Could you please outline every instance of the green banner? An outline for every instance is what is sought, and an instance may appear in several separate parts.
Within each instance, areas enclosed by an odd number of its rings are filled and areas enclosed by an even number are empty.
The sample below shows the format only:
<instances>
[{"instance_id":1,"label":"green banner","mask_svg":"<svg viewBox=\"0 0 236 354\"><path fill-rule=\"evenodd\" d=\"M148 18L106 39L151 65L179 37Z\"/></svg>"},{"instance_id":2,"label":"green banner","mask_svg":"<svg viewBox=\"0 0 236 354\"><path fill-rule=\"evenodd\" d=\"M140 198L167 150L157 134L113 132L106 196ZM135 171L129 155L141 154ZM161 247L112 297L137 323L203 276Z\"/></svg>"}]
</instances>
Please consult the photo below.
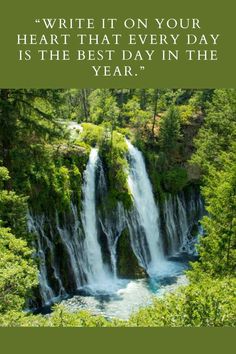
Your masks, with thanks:
<instances>
[{"instance_id":1,"label":"green banner","mask_svg":"<svg viewBox=\"0 0 236 354\"><path fill-rule=\"evenodd\" d=\"M233 339L235 332L232 328L198 328L193 329L189 328L145 328L128 328L124 329L92 328L71 328L21 329L9 329L0 330L1 338L1 348L3 353L22 353L26 354L31 353L67 353L71 352L80 353L82 352L87 353L143 353L148 352L179 353L184 354L191 353L196 354L209 352L217 354L233 352Z\"/></svg>"},{"instance_id":2,"label":"green banner","mask_svg":"<svg viewBox=\"0 0 236 354\"><path fill-rule=\"evenodd\" d=\"M2 2L1 7L1 48L0 65L1 69L0 88L44 88L97 87L101 88L118 87L142 88L153 87L189 87L198 88L235 87L234 69L236 54L234 43L235 2L231 0L222 2L210 0L200 0L192 2L186 0L174 1L124 1L114 2L106 0L81 2L70 0L63 2L42 0L37 2L26 0L13 2Z\"/></svg>"}]
</instances>

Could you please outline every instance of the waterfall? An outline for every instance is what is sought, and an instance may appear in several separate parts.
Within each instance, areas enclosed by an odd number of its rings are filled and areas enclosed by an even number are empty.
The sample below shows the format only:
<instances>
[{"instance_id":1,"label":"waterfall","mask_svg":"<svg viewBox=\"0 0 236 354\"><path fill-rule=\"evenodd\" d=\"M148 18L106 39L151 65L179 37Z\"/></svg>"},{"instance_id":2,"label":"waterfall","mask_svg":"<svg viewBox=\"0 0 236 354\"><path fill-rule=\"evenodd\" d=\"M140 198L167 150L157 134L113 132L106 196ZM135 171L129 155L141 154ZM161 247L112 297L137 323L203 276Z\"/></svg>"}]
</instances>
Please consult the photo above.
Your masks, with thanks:
<instances>
[{"instance_id":1,"label":"waterfall","mask_svg":"<svg viewBox=\"0 0 236 354\"><path fill-rule=\"evenodd\" d=\"M96 176L96 172L99 159L98 154L98 148L92 148L90 154L89 159L84 175L83 195L83 199L81 217L84 233L84 247L85 259L84 270L86 274L87 278L88 287L98 291L106 289L107 284L110 280L111 275L105 265L103 261L101 247L98 240L97 220L96 211L96 195L95 190Z\"/></svg>"},{"instance_id":2,"label":"waterfall","mask_svg":"<svg viewBox=\"0 0 236 354\"><path fill-rule=\"evenodd\" d=\"M179 243L177 226L176 213L175 214L176 208L176 204L174 198L170 195L168 195L165 200L164 202L163 209L163 214L164 218L167 237L168 245L168 252L170 255L174 255L178 249L179 247Z\"/></svg>"},{"instance_id":3,"label":"waterfall","mask_svg":"<svg viewBox=\"0 0 236 354\"><path fill-rule=\"evenodd\" d=\"M47 213L35 216L32 211L28 216L28 230L36 235L35 245L39 262L39 290L43 305L47 305L53 302L54 300L82 289L93 294L113 293L121 286L117 274L117 265L122 254L117 254L118 241L123 231L130 238L131 251L136 257L140 266L152 277L174 276L177 267L176 262L170 261L165 256L177 256L183 252L195 254L193 249L197 239L192 236L192 231L203 214L203 205L197 189L190 188L175 195L168 194L161 208L155 201L152 188L146 169L144 159L140 151L127 140L129 168L127 172L127 183L133 199L133 207L127 211L119 199L112 208L107 202L109 195L109 188L101 160L97 148L91 149L88 162L83 175L82 198L81 211L72 200L69 207L66 211L57 211L53 208ZM122 252L120 246L118 252Z\"/></svg>"},{"instance_id":4,"label":"waterfall","mask_svg":"<svg viewBox=\"0 0 236 354\"><path fill-rule=\"evenodd\" d=\"M109 251L111 267L112 273L115 281L117 278L117 243L120 236L122 232L126 226L126 217L124 207L122 202L118 202L115 208L111 211L107 206L107 201L108 189L105 175L103 167L101 160L99 160L98 167L98 175L97 192L99 200L100 207L98 211L98 217L99 223L102 233L106 236L107 246Z\"/></svg>"},{"instance_id":5,"label":"waterfall","mask_svg":"<svg viewBox=\"0 0 236 354\"><path fill-rule=\"evenodd\" d=\"M154 199L152 188L146 169L142 153L127 140L127 144L129 153L129 165L128 184L134 200L134 211L129 222L129 229L132 236L132 242L134 249L134 251L139 260L146 269L149 274L152 275L156 275L162 266L164 260L164 256L160 234L159 215L159 211ZM138 234L140 234L140 240L136 239ZM141 235L139 230L141 229Z\"/></svg>"},{"instance_id":6,"label":"waterfall","mask_svg":"<svg viewBox=\"0 0 236 354\"><path fill-rule=\"evenodd\" d=\"M193 227L197 225L198 233L201 233L200 226L197 221L203 216L204 210L203 204L199 194L196 194L192 188L190 196L185 196L184 192L181 192L175 195L167 195L164 202L163 209L163 221L164 229L166 236L167 246L168 250L167 251L168 255L173 256L180 254L182 252L190 254L196 254L195 245L197 239L193 237L192 232Z\"/></svg>"},{"instance_id":7,"label":"waterfall","mask_svg":"<svg viewBox=\"0 0 236 354\"><path fill-rule=\"evenodd\" d=\"M122 203L118 201L117 205L116 209L115 209L110 217L105 217L104 219L100 218L99 219L100 224L103 232L106 236L110 255L112 272L115 280L117 277L117 243L120 236L126 225L126 217L124 208Z\"/></svg>"},{"instance_id":8,"label":"waterfall","mask_svg":"<svg viewBox=\"0 0 236 354\"><path fill-rule=\"evenodd\" d=\"M39 279L39 288L42 300L44 305L47 305L51 303L51 301L57 297L55 293L50 284L48 271L47 264L47 259L51 260L50 261L50 266L53 272L54 279L57 281L58 289L58 295L63 296L67 294L63 286L57 265L56 261L54 244L47 236L44 231L45 223L45 216L38 217L34 217L28 212L28 228L30 232L34 233L37 237L37 245L36 247L38 251L37 254L40 260L39 264L40 268ZM47 252L49 252L49 257L46 258Z\"/></svg>"},{"instance_id":9,"label":"waterfall","mask_svg":"<svg viewBox=\"0 0 236 354\"><path fill-rule=\"evenodd\" d=\"M180 198L177 194L177 207L178 213L179 219L178 217L179 222L180 234L180 243L182 247L183 251L188 243L188 238L190 230L190 225L188 222L187 214L187 210L184 198Z\"/></svg>"},{"instance_id":10,"label":"waterfall","mask_svg":"<svg viewBox=\"0 0 236 354\"><path fill-rule=\"evenodd\" d=\"M76 206L72 203L70 204L72 219L70 225L66 225L60 226L58 214L56 211L56 228L60 236L60 238L68 256L69 262L70 262L71 270L74 276L75 286L76 284L76 289L80 288L82 285L86 283L86 278L83 271L83 249L82 236L79 228L80 224L78 217L78 212Z\"/></svg>"}]
</instances>

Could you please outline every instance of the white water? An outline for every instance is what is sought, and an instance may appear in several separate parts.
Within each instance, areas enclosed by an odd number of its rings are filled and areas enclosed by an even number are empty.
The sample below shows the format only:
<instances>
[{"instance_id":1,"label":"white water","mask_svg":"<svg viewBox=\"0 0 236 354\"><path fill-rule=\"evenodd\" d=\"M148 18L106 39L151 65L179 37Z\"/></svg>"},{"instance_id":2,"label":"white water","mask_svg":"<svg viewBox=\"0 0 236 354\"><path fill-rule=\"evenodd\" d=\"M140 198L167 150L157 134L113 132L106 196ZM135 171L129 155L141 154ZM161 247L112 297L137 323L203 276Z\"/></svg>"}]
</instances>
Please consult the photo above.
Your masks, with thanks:
<instances>
[{"instance_id":1,"label":"white water","mask_svg":"<svg viewBox=\"0 0 236 354\"><path fill-rule=\"evenodd\" d=\"M28 227L29 231L37 235L37 246L39 261L40 259L39 265L40 269L39 276L39 283L40 287L39 288L40 292L44 305L50 304L53 299L56 300L56 298L62 296L66 295L66 292L63 286L57 265L55 255L55 250L53 242L48 238L44 231L45 220L44 216L33 218L29 212L27 216L28 220ZM47 250L50 254L50 265L53 271L53 275L57 282L59 287L58 295L56 295L54 291L51 287L49 283L47 266L46 259L46 254Z\"/></svg>"},{"instance_id":2,"label":"white water","mask_svg":"<svg viewBox=\"0 0 236 354\"><path fill-rule=\"evenodd\" d=\"M179 217L179 220L181 220L180 225L181 244L182 247L186 247L188 243L189 228L189 224L187 219L187 215L185 201L180 199L179 195L178 197L177 195L177 201Z\"/></svg>"},{"instance_id":3,"label":"white water","mask_svg":"<svg viewBox=\"0 0 236 354\"><path fill-rule=\"evenodd\" d=\"M135 226L132 220L133 229L136 229L136 238L138 233L137 227L142 229L141 237L146 239L147 248L144 242L139 242L139 247L134 239L133 243L135 250L136 255L137 254L139 259L143 259L145 268L150 276L153 276L159 273L162 269L165 262L160 234L159 215L159 211L154 199L152 188L146 169L142 153L128 141L127 142L130 158L130 166L128 178L128 184L134 200L136 215L133 215L133 219L136 218L136 224Z\"/></svg>"},{"instance_id":4,"label":"white water","mask_svg":"<svg viewBox=\"0 0 236 354\"><path fill-rule=\"evenodd\" d=\"M71 204L71 212L73 216L73 220L69 228L67 225L60 226L59 221L58 215L56 212L56 227L68 256L69 261L71 266L71 269L73 273L76 286L77 289L81 287L86 281L84 277L83 268L83 252L81 252L83 248L81 237L79 230L79 226L78 213L77 209L75 205Z\"/></svg>"},{"instance_id":5,"label":"white water","mask_svg":"<svg viewBox=\"0 0 236 354\"><path fill-rule=\"evenodd\" d=\"M100 226L102 231L106 237L108 249L109 249L111 268L114 280L117 281L117 243L122 232L126 226L126 217L124 208L122 202L118 202L116 208L111 211L107 206L107 198L108 189L105 175L101 160L99 160L99 175L97 187L97 191L99 192L100 202L100 209L98 212L98 218Z\"/></svg>"},{"instance_id":6,"label":"white water","mask_svg":"<svg viewBox=\"0 0 236 354\"><path fill-rule=\"evenodd\" d=\"M182 252L187 253L192 255L196 254L196 250L195 245L198 239L192 235L191 236L192 229L194 225L197 226L197 221L203 216L204 210L200 197L195 195L193 190L188 201L182 192L176 195L168 195L165 200L163 213L166 231L167 240L168 246L168 255L173 256L178 256ZM201 233L200 229L198 224L198 233Z\"/></svg>"},{"instance_id":7,"label":"white water","mask_svg":"<svg viewBox=\"0 0 236 354\"><path fill-rule=\"evenodd\" d=\"M110 254L112 273L115 281L117 281L117 243L122 232L125 228L126 224L126 217L123 205L120 201L117 204L117 208L115 209L114 214L116 222L114 224L113 220L106 219L106 217L103 221L101 217L99 220L102 230L106 236L109 250Z\"/></svg>"},{"instance_id":8,"label":"white water","mask_svg":"<svg viewBox=\"0 0 236 354\"><path fill-rule=\"evenodd\" d=\"M168 241L168 250L170 255L175 255L175 254L179 249L178 231L176 226L175 213L175 209L176 205L174 203L172 195L168 195L165 200L164 203L164 208L163 208L165 224L166 226L166 230Z\"/></svg>"},{"instance_id":9,"label":"white water","mask_svg":"<svg viewBox=\"0 0 236 354\"><path fill-rule=\"evenodd\" d=\"M106 267L103 261L100 243L99 244L98 237L96 209L96 197L95 193L96 171L99 158L98 155L98 149L93 148L90 153L89 160L84 175L83 198L81 218L84 231L84 245L85 261L84 268L87 278L87 288L94 292L104 291L106 288L109 292L109 288L111 285L111 279L112 277L109 271Z\"/></svg>"}]
</instances>

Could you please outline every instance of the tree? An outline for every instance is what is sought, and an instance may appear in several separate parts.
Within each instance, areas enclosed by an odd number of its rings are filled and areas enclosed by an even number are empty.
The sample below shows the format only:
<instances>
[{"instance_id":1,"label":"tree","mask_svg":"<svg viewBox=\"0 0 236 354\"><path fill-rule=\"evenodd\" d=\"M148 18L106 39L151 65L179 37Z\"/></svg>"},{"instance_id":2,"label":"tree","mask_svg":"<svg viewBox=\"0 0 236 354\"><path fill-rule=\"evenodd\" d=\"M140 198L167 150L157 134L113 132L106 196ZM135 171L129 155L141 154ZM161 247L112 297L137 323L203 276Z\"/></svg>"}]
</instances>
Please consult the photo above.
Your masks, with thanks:
<instances>
[{"instance_id":1,"label":"tree","mask_svg":"<svg viewBox=\"0 0 236 354\"><path fill-rule=\"evenodd\" d=\"M170 155L177 147L177 145L181 137L180 124L180 118L178 109L174 106L171 106L167 112L167 113L162 119L160 123L160 132L159 136L160 148L166 155Z\"/></svg>"},{"instance_id":2,"label":"tree","mask_svg":"<svg viewBox=\"0 0 236 354\"><path fill-rule=\"evenodd\" d=\"M90 121L96 124L100 124L103 122L108 122L110 121L110 117L109 115L111 110L114 110L114 106L118 109L115 98L113 97L108 89L97 89L93 91L92 92L88 98L90 106ZM112 103L113 108L109 107Z\"/></svg>"},{"instance_id":3,"label":"tree","mask_svg":"<svg viewBox=\"0 0 236 354\"><path fill-rule=\"evenodd\" d=\"M236 146L235 142L236 132L236 90L215 90L212 102L209 106L207 115L203 126L200 130L196 142L197 151L192 158L192 164L197 164L201 167L203 176L203 184L202 193L205 199L206 209L208 213L204 218L202 223L206 234L201 240L199 251L200 257L200 263L195 264L194 267L197 275L199 270L210 273L211 275L220 276L227 274L234 274L236 267L236 221L235 217L236 201Z\"/></svg>"},{"instance_id":4,"label":"tree","mask_svg":"<svg viewBox=\"0 0 236 354\"><path fill-rule=\"evenodd\" d=\"M28 90L20 89L18 90L2 89L0 91L0 160L2 160L2 165L6 167L11 175L12 171L12 158L13 150L17 152L19 145L25 149L33 143L42 143L51 139L56 136L58 137L62 132L61 126L56 120L56 111L55 107L59 104L60 97L57 90ZM13 188L9 179L8 188L9 189Z\"/></svg>"},{"instance_id":5,"label":"tree","mask_svg":"<svg viewBox=\"0 0 236 354\"><path fill-rule=\"evenodd\" d=\"M236 90L226 90L220 89L215 91L212 101L209 105L203 127L201 128L195 141L196 151L191 160L194 165L194 163L200 166L204 175L207 175L209 169L212 165L219 169L223 169L222 161L219 156L224 152L227 152L231 150L232 144L236 138Z\"/></svg>"},{"instance_id":6,"label":"tree","mask_svg":"<svg viewBox=\"0 0 236 354\"><path fill-rule=\"evenodd\" d=\"M235 215L236 205L236 144L235 146L235 153L225 154L220 158L224 161L221 162L224 163L224 170L219 171L214 167L210 168L202 191L206 201L206 208L208 215L204 217L202 223L205 233L205 237L202 238L199 246L200 262L194 265L194 269L203 271L215 276L234 275L236 268L236 219Z\"/></svg>"}]
</instances>

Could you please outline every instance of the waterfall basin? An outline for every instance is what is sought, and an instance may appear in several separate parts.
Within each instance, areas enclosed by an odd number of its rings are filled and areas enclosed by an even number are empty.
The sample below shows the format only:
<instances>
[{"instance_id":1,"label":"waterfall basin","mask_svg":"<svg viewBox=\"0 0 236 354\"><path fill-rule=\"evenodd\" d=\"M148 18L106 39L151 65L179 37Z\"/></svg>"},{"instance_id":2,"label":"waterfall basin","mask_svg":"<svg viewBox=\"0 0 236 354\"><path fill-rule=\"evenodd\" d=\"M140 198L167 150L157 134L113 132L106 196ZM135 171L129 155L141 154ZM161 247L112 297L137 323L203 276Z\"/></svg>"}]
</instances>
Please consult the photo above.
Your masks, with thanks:
<instances>
[{"instance_id":1,"label":"waterfall basin","mask_svg":"<svg viewBox=\"0 0 236 354\"><path fill-rule=\"evenodd\" d=\"M114 319L127 320L130 316L141 308L150 305L155 297L161 297L167 293L175 291L180 285L187 285L188 281L184 272L188 267L188 263L185 261L169 261L168 272L166 268L162 275L160 274L146 278L138 279L114 279L110 286L105 289L97 289L88 287L84 287L78 290L78 293L74 296L61 302L70 312L76 312L82 310L86 310L95 315L101 315L108 319Z\"/></svg>"}]
</instances>

